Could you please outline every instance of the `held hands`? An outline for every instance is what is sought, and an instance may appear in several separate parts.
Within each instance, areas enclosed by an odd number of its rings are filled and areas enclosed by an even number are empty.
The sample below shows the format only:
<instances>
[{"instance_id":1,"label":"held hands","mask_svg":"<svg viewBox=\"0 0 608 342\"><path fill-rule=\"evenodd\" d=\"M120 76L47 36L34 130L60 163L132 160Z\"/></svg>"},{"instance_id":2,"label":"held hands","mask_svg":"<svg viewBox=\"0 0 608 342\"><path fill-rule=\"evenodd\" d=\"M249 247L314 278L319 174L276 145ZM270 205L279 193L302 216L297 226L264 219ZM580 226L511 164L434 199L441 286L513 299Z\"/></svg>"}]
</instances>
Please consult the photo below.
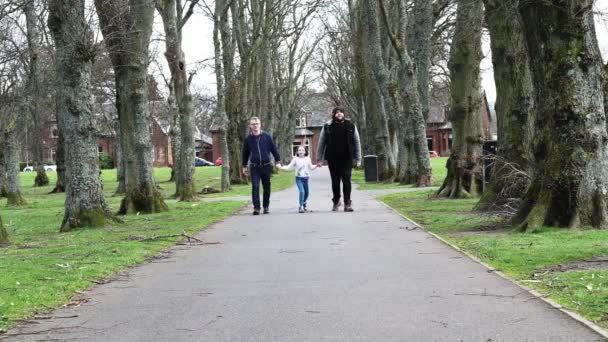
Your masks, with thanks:
<instances>
[{"instance_id":1,"label":"held hands","mask_svg":"<svg viewBox=\"0 0 608 342\"><path fill-rule=\"evenodd\" d=\"M318 168L321 168L323 165L324 164L320 161L319 160L316 164L317 169Z\"/></svg>"},{"instance_id":2,"label":"held hands","mask_svg":"<svg viewBox=\"0 0 608 342\"><path fill-rule=\"evenodd\" d=\"M242 174L248 175L248 168L247 167L243 167L242 172L244 173Z\"/></svg>"}]
</instances>

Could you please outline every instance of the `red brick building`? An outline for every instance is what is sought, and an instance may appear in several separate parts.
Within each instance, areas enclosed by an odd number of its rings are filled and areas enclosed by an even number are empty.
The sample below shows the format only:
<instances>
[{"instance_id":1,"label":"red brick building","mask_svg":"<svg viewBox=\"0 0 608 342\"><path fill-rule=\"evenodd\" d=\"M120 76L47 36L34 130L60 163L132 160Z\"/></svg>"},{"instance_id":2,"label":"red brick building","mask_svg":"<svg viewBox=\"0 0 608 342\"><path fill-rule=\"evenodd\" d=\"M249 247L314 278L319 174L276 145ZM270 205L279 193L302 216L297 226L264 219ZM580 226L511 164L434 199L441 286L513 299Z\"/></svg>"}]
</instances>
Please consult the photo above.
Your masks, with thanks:
<instances>
[{"instance_id":1,"label":"red brick building","mask_svg":"<svg viewBox=\"0 0 608 342\"><path fill-rule=\"evenodd\" d=\"M153 145L154 167L165 167L173 164L171 136L169 136L170 124L167 120L154 118L151 122L151 137ZM100 135L98 139L98 153L109 153L112 157L114 168L117 164L117 147L116 133L114 128L115 120L115 107L111 102L103 105L101 110L97 117L98 126L100 130ZM54 163L57 149L58 135L57 123L53 118L45 124L43 144L43 157L46 163ZM201 134L197 129L195 133L195 149L198 156L211 158L211 138ZM151 109L153 113L157 113L163 107L157 104L151 102Z\"/></svg>"},{"instance_id":2,"label":"red brick building","mask_svg":"<svg viewBox=\"0 0 608 342\"><path fill-rule=\"evenodd\" d=\"M447 95L432 98L427 121L427 130L426 128L428 146L429 150L434 150L441 156L449 156L452 145L452 124L448 121L447 117L449 98ZM481 104L479 109L480 113L482 128L485 141L496 140L496 119L490 109L485 92L483 92Z\"/></svg>"}]
</instances>

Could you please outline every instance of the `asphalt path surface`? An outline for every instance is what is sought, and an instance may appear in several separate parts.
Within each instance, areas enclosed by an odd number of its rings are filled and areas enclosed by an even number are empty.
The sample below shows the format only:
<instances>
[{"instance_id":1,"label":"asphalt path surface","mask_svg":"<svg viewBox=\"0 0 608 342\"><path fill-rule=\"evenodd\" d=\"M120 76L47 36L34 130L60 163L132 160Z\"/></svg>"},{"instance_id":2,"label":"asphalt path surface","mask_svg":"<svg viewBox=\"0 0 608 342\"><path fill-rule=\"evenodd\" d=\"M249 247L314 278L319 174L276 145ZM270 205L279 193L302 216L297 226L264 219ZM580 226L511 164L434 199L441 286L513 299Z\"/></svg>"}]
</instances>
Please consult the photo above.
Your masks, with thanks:
<instances>
[{"instance_id":1,"label":"asphalt path surface","mask_svg":"<svg viewBox=\"0 0 608 342\"><path fill-rule=\"evenodd\" d=\"M310 213L297 213L297 191L295 187L272 194L270 214L253 216L249 207L199 233L199 238L216 244L173 247L154 261L133 268L110 283L98 286L84 294L80 305L56 310L48 315L52 319L42 319L10 331L9 341L444 341L488 342L507 341L605 341L600 335L465 256L420 229L374 199L371 193L353 190L353 213L332 212L329 175L326 167L312 173L311 184Z\"/></svg>"}]
</instances>

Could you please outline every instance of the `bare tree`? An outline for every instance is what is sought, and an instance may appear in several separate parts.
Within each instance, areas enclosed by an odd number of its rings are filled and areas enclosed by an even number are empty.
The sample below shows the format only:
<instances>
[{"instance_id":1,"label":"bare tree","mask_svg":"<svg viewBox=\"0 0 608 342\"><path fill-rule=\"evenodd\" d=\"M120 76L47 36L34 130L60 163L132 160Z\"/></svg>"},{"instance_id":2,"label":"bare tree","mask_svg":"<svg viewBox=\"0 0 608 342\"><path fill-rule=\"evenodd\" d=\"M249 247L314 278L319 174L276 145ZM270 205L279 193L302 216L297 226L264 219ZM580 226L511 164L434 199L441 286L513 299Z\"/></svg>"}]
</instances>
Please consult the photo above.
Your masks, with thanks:
<instances>
[{"instance_id":1,"label":"bare tree","mask_svg":"<svg viewBox=\"0 0 608 342\"><path fill-rule=\"evenodd\" d=\"M66 179L66 197L64 218L60 230L67 231L77 227L102 226L111 222L114 218L105 201L99 177L99 171L97 147L97 126L92 108L91 83L91 72L93 60L96 54L95 47L85 16L85 0L49 0L49 25L57 50L57 68L59 105L58 110L59 128L63 133L65 147Z\"/></svg>"},{"instance_id":2,"label":"bare tree","mask_svg":"<svg viewBox=\"0 0 608 342\"><path fill-rule=\"evenodd\" d=\"M194 160L194 121L192 105L192 95L190 90L185 57L182 47L182 30L193 12L198 0L191 0L187 9L185 9L181 0L156 0L156 7L162 16L165 33L166 50L165 54L171 74L171 88L174 95L178 111L179 137L179 156L173 167L176 172L176 197L183 201L191 201L196 199Z\"/></svg>"},{"instance_id":3,"label":"bare tree","mask_svg":"<svg viewBox=\"0 0 608 342\"><path fill-rule=\"evenodd\" d=\"M365 30L363 42L360 46L366 56L366 63L365 68L368 74L368 79L366 84L367 94L366 108L367 118L367 139L369 152L378 156L378 169L380 181L392 181L395 175L396 165L389 128L389 114L388 109L392 107L388 103L389 80L390 76L387 64L387 56L383 55L383 48L379 22L380 16L377 0L361 0L361 22Z\"/></svg>"},{"instance_id":4,"label":"bare tree","mask_svg":"<svg viewBox=\"0 0 608 342\"><path fill-rule=\"evenodd\" d=\"M513 187L514 183L527 182L532 161L531 144L533 128L532 112L534 103L532 79L529 62L529 56L521 23L521 18L517 10L518 0L504 2L495 0L484 0L486 23L490 32L493 67L497 96L495 107L496 111L498 131L498 142L497 157L493 169L492 180L485 190L478 206L479 210L499 210L505 204L512 206L513 201L519 201L524 195L526 188L521 186ZM514 168L520 172L513 173Z\"/></svg>"},{"instance_id":5,"label":"bare tree","mask_svg":"<svg viewBox=\"0 0 608 342\"><path fill-rule=\"evenodd\" d=\"M481 38L483 14L483 6L480 0L458 0L456 28L451 48L451 55L449 65L451 84L450 92L451 96L449 118L453 127L454 142L447 164L448 173L444 182L438 192L439 197L460 198L481 193L481 156L483 139L480 114L479 110L481 101L480 84Z\"/></svg>"},{"instance_id":6,"label":"bare tree","mask_svg":"<svg viewBox=\"0 0 608 342\"><path fill-rule=\"evenodd\" d=\"M216 76L217 103L216 110L217 126L219 134L220 151L222 156L221 177L221 191L226 192L230 190L230 166L232 158L229 152L228 140L227 137L228 119L226 111L226 102L225 98L226 92L225 77L232 77L232 75L225 73L224 65L232 66L230 64L222 63L222 58L226 58L231 56L233 52L233 45L230 41L225 39L229 36L228 29L228 15L229 5L227 1L221 0L216 0L213 17L214 19L214 28L213 32L215 72Z\"/></svg>"},{"instance_id":7,"label":"bare tree","mask_svg":"<svg viewBox=\"0 0 608 342\"><path fill-rule=\"evenodd\" d=\"M397 89L389 92L393 98L393 104L398 113L398 123L407 123L407 130L396 128L400 137L399 141L403 143L400 148L411 149L412 153L406 156L413 160L410 164L416 168L416 177L410 180L421 187L431 186L432 170L429 157L426 134L426 121L422 109L416 69L416 63L410 58L407 48L405 30L407 23L407 13L404 6L399 7L396 28L401 32L397 37L392 31L388 16L383 0L379 0L383 21L392 45L397 56L396 77Z\"/></svg>"},{"instance_id":8,"label":"bare tree","mask_svg":"<svg viewBox=\"0 0 608 342\"><path fill-rule=\"evenodd\" d=\"M22 29L17 25L17 21L9 15L18 15L20 9L17 3L9 3L4 12L0 12L0 146L3 158L2 168L0 172L3 185L3 194L7 199L7 206L20 206L26 203L20 189L20 175L18 153L18 135L24 123L23 116L17 114L20 110L21 101L19 100L24 88L26 71L25 70L27 56L24 42L20 40Z\"/></svg>"},{"instance_id":9,"label":"bare tree","mask_svg":"<svg viewBox=\"0 0 608 342\"><path fill-rule=\"evenodd\" d=\"M296 114L300 112L303 99L308 94L310 78L306 76L306 71L310 64L311 57L318 43L324 37L320 35L308 43L305 36L310 33L310 27L315 13L326 4L321 0L315 0L304 4L297 1L292 3L287 16L283 18L282 24L286 27L285 32L275 44L271 55L272 59L270 63L273 84L272 88L274 100L271 113L273 113L274 119L273 131L275 140L279 148L279 153L283 159L291 158L292 152L292 143L294 139Z\"/></svg>"},{"instance_id":10,"label":"bare tree","mask_svg":"<svg viewBox=\"0 0 608 342\"><path fill-rule=\"evenodd\" d=\"M126 192L119 211L120 215L130 212L152 213L163 211L168 209L155 183L152 164L152 147L150 133L150 113L148 97L148 83L149 45L152 28L155 3L150 0L94 0L97 10L104 39L112 61L116 82L116 104L119 121L119 139L124 170Z\"/></svg>"},{"instance_id":11,"label":"bare tree","mask_svg":"<svg viewBox=\"0 0 608 342\"><path fill-rule=\"evenodd\" d=\"M41 42L40 25L38 12L41 12L39 1L33 0L23 0L23 9L26 20L26 30L28 46L29 61L29 65L27 85L27 96L23 108L27 109L33 126L32 143L34 169L37 173L34 182L34 186L45 186L49 184L49 179L43 166L43 148L44 128L47 120L40 107L41 101L41 87L42 83L41 66Z\"/></svg>"},{"instance_id":12,"label":"bare tree","mask_svg":"<svg viewBox=\"0 0 608 342\"><path fill-rule=\"evenodd\" d=\"M529 232L543 226L553 226L574 228L584 226L608 228L608 218L606 196L608 189L608 134L606 130L606 116L603 105L603 66L596 38L592 10L593 0L578 0L574 1L521 1L519 6L526 42L528 48L535 96L533 153L534 160L531 185L513 222Z\"/></svg>"},{"instance_id":13,"label":"bare tree","mask_svg":"<svg viewBox=\"0 0 608 342\"><path fill-rule=\"evenodd\" d=\"M0 219L0 247L3 246L5 246L9 244L9 241L8 234L5 227L4 227L1 216Z\"/></svg>"}]
</instances>

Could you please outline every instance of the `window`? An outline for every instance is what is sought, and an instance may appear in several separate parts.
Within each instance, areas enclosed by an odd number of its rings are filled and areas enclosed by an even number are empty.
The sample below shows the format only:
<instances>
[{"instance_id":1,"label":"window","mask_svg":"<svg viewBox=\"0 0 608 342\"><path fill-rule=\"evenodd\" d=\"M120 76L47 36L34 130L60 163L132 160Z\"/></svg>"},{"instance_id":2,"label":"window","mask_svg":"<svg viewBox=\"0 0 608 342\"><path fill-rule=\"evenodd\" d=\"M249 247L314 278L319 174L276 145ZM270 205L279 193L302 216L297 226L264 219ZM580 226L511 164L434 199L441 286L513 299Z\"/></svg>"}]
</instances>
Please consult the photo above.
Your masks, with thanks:
<instances>
[{"instance_id":1,"label":"window","mask_svg":"<svg viewBox=\"0 0 608 342\"><path fill-rule=\"evenodd\" d=\"M304 140L297 140L293 142L292 147L292 156L296 156L298 148L303 145L305 149L307 157L308 156L310 156L309 145L309 139L307 138L302 139Z\"/></svg>"},{"instance_id":2,"label":"window","mask_svg":"<svg viewBox=\"0 0 608 342\"><path fill-rule=\"evenodd\" d=\"M50 160L55 162L56 160L57 149L55 148L51 148L50 153Z\"/></svg>"},{"instance_id":3,"label":"window","mask_svg":"<svg viewBox=\"0 0 608 342\"><path fill-rule=\"evenodd\" d=\"M299 128L303 128L307 127L306 118L306 116L304 115L302 115L296 118L296 127Z\"/></svg>"},{"instance_id":4,"label":"window","mask_svg":"<svg viewBox=\"0 0 608 342\"><path fill-rule=\"evenodd\" d=\"M98 153L102 153L103 151L103 147L104 146L100 145L98 147Z\"/></svg>"},{"instance_id":5,"label":"window","mask_svg":"<svg viewBox=\"0 0 608 342\"><path fill-rule=\"evenodd\" d=\"M59 134L57 124L53 124L51 127L51 137L54 138L58 138L59 136Z\"/></svg>"}]
</instances>

